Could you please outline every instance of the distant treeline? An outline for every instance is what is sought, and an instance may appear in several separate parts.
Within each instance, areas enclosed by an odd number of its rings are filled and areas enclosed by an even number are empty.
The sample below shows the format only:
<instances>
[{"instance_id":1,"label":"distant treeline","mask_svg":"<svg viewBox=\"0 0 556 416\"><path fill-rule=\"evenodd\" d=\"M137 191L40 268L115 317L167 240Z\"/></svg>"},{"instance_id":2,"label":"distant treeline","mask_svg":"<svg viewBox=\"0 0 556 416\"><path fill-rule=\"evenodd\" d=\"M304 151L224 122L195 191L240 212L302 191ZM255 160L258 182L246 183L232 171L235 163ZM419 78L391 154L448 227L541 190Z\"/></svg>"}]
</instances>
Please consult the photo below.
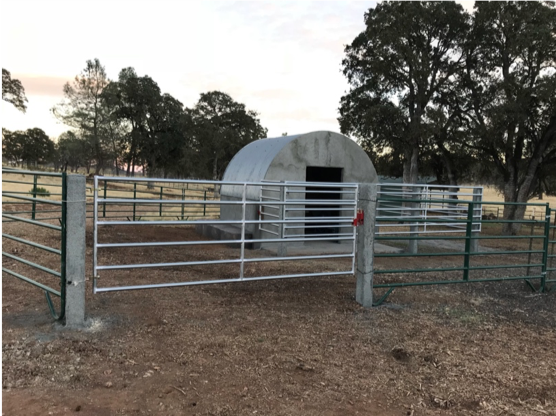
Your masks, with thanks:
<instances>
[{"instance_id":1,"label":"distant treeline","mask_svg":"<svg viewBox=\"0 0 556 416\"><path fill-rule=\"evenodd\" d=\"M63 88L64 100L52 109L53 114L70 128L54 142L39 128L13 132L3 129L3 157L13 163L34 166L41 164L53 164L56 169L73 170L83 167L98 174L103 168L132 176L140 167L151 176L174 177L221 178L228 163L238 150L252 141L266 137L268 130L261 126L256 112L249 110L226 94L218 91L203 93L194 108L184 108L183 104L169 94L162 93L157 83L148 76L138 76L133 68L126 68L121 71L117 81L109 80L103 67L98 59L87 61L84 71Z\"/></svg>"}]
</instances>

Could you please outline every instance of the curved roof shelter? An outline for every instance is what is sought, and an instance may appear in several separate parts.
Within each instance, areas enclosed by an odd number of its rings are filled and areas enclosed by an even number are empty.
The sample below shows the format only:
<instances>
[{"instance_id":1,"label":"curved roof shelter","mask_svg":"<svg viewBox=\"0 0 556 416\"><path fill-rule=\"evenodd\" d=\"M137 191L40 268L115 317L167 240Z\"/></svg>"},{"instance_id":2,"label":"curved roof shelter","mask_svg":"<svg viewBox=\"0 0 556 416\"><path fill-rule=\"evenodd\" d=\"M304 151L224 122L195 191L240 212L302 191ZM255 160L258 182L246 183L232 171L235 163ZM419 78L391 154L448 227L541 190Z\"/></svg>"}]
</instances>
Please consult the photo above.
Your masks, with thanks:
<instances>
[{"instance_id":1,"label":"curved roof shelter","mask_svg":"<svg viewBox=\"0 0 556 416\"><path fill-rule=\"evenodd\" d=\"M343 135L328 131L317 131L303 134L264 139L252 142L241 149L230 162L224 174L223 181L253 182L270 181L369 183L376 183L378 179L375 169L367 154L354 141ZM221 192L222 196L241 197L242 187L234 186L223 186ZM248 199L257 200L259 196L255 189L248 189Z\"/></svg>"}]
</instances>

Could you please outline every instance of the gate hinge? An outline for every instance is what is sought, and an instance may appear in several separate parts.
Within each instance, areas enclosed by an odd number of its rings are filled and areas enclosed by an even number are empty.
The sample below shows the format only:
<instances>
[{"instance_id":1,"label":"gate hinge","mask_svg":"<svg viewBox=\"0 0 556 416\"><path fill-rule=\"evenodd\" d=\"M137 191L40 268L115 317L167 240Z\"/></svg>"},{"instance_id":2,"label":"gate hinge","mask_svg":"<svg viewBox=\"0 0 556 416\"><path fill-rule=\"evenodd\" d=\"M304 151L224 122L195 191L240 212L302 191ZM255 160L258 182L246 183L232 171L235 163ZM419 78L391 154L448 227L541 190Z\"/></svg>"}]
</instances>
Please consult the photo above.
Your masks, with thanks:
<instances>
[{"instance_id":1,"label":"gate hinge","mask_svg":"<svg viewBox=\"0 0 556 416\"><path fill-rule=\"evenodd\" d=\"M356 227L364 224L364 211L360 209L357 212L356 217L353 221L353 226Z\"/></svg>"}]
</instances>

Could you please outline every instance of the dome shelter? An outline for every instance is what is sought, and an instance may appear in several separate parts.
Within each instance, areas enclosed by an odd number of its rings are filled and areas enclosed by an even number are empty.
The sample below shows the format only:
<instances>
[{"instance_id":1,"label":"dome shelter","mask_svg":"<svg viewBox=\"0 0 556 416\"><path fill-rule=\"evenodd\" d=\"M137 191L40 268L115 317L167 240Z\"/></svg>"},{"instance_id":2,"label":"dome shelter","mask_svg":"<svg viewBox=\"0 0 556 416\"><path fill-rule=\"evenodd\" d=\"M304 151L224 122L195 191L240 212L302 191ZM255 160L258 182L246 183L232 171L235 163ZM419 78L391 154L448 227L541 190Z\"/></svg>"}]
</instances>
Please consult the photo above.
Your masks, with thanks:
<instances>
[{"instance_id":1,"label":"dome shelter","mask_svg":"<svg viewBox=\"0 0 556 416\"><path fill-rule=\"evenodd\" d=\"M303 134L263 139L252 142L240 150L230 162L224 174L223 181L246 182L260 182L264 181L283 182L377 183L378 179L375 169L368 156L359 145L346 136L328 131L318 131ZM221 200L242 200L243 186L223 185L220 191ZM221 220L240 220L242 216L241 206L222 205ZM258 205L246 205L246 220L258 220ZM260 201L260 187L248 187L247 192L247 200ZM245 230L255 238L270 238L259 232L257 224L249 224ZM314 199L327 199L329 194L315 194Z\"/></svg>"},{"instance_id":2,"label":"dome shelter","mask_svg":"<svg viewBox=\"0 0 556 416\"><path fill-rule=\"evenodd\" d=\"M241 149L230 162L224 174L223 181L254 182L271 181L370 183L374 183L378 181L376 172L368 156L359 145L344 135L327 131L318 131L304 134L258 140L250 143ZM229 187L223 186L222 195L241 198L241 190L237 187ZM255 200L259 198L252 189L248 199Z\"/></svg>"}]
</instances>

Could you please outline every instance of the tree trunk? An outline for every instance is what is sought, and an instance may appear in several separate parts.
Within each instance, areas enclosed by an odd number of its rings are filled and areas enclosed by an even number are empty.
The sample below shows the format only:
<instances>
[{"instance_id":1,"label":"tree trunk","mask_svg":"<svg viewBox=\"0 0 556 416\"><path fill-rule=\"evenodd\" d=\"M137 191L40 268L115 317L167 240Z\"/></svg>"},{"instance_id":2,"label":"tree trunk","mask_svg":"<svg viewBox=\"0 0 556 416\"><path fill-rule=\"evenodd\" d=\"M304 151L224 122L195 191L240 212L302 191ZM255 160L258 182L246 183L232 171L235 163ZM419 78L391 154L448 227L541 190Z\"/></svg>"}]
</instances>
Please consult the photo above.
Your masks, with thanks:
<instances>
[{"instance_id":1,"label":"tree trunk","mask_svg":"<svg viewBox=\"0 0 556 416\"><path fill-rule=\"evenodd\" d=\"M403 163L403 183L410 183L410 169L411 165L410 160L410 156L408 159L407 156Z\"/></svg>"},{"instance_id":2,"label":"tree trunk","mask_svg":"<svg viewBox=\"0 0 556 416\"><path fill-rule=\"evenodd\" d=\"M524 214L526 210L526 205L524 205L528 200L534 185L538 182L539 169L538 169L550 138L547 136L553 134L556 129L556 115L551 121L551 123L543 134L543 145L538 145L528 163L524 179L521 184L518 184L517 172L517 168L510 167L510 173L509 178L504 188L504 198L505 202L513 202L524 203L521 205L508 205L504 207L504 219L513 220L523 220ZM503 224L503 235L515 235L519 233L522 223Z\"/></svg>"},{"instance_id":3,"label":"tree trunk","mask_svg":"<svg viewBox=\"0 0 556 416\"><path fill-rule=\"evenodd\" d=\"M418 168L419 152L419 148L418 144L415 144L412 150L411 156L410 169L410 183L415 184L417 184L418 180L418 174L419 176Z\"/></svg>"},{"instance_id":4,"label":"tree trunk","mask_svg":"<svg viewBox=\"0 0 556 416\"><path fill-rule=\"evenodd\" d=\"M504 186L504 202L508 203L517 202L518 194L517 192L518 188L517 179L515 170L510 167L509 175L507 176L505 185ZM512 221L517 219L517 205L504 205L503 214L503 219ZM504 223L502 226L502 235L515 235L517 231L516 230L516 223Z\"/></svg>"},{"instance_id":5,"label":"tree trunk","mask_svg":"<svg viewBox=\"0 0 556 416\"><path fill-rule=\"evenodd\" d=\"M215 157L213 167L213 180L218 180L217 165L218 167L218 157L216 154Z\"/></svg>"}]
</instances>

